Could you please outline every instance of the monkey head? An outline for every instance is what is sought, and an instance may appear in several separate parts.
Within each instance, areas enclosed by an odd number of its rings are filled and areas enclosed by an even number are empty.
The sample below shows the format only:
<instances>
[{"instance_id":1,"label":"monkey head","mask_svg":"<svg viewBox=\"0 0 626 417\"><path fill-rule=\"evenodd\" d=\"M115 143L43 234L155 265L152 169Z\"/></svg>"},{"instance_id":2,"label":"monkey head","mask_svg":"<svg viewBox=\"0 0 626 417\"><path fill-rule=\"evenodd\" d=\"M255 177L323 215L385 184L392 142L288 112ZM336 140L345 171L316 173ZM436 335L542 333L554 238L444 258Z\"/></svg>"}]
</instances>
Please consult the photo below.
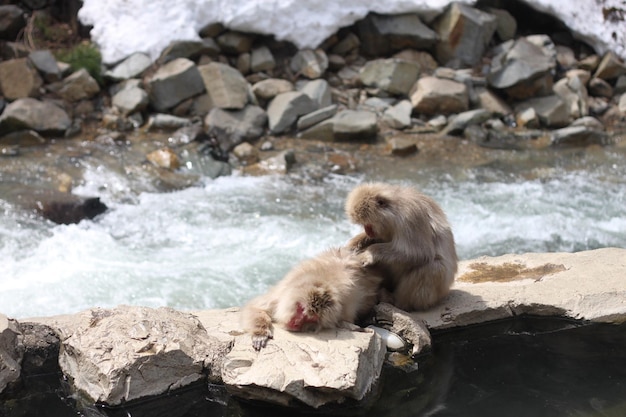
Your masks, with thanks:
<instances>
[{"instance_id":1,"label":"monkey head","mask_svg":"<svg viewBox=\"0 0 626 417\"><path fill-rule=\"evenodd\" d=\"M395 205L395 199L399 197L393 192L394 188L386 184L371 183L360 185L351 191L347 198L345 208L346 213L353 223L362 225L369 239L376 239L384 241L390 241L393 237L390 232L396 229L396 223L398 215Z\"/></svg>"},{"instance_id":2,"label":"monkey head","mask_svg":"<svg viewBox=\"0 0 626 417\"><path fill-rule=\"evenodd\" d=\"M285 325L286 329L290 331L303 332L316 332L324 328L336 327L338 323L340 312L336 310L338 305L333 298L329 291L319 288L315 288L310 291L304 300L296 302L291 316Z\"/></svg>"}]
</instances>

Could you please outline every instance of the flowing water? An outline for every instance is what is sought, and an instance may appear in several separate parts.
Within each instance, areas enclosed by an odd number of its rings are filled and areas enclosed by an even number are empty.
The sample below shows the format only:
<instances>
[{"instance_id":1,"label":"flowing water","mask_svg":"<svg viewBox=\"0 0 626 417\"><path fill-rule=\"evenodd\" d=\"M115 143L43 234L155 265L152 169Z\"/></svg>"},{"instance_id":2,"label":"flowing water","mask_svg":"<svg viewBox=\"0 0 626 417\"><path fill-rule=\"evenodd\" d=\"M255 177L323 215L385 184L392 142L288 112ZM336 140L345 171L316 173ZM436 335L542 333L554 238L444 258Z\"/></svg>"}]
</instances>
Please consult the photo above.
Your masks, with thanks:
<instances>
[{"instance_id":1,"label":"flowing water","mask_svg":"<svg viewBox=\"0 0 626 417\"><path fill-rule=\"evenodd\" d=\"M348 192L361 181L379 180L416 185L439 202L451 221L461 259L524 252L577 251L609 246L626 247L626 169L624 148L594 148L578 150L494 151L487 163L471 166L438 160L427 164L418 158L389 158L366 165L360 175L332 175L318 181L298 181L288 176L249 177L237 175L204 180L195 187L169 193L133 192L128 178L95 162L84 163L84 183L73 190L78 195L100 196L111 210L94 220L72 225L56 225L18 209L0 199L0 312L15 318L71 313L95 306L112 307L121 304L173 307L184 310L219 308L240 305L278 280L297 262L330 246L343 245L358 229L343 214L343 202Z\"/></svg>"}]
</instances>

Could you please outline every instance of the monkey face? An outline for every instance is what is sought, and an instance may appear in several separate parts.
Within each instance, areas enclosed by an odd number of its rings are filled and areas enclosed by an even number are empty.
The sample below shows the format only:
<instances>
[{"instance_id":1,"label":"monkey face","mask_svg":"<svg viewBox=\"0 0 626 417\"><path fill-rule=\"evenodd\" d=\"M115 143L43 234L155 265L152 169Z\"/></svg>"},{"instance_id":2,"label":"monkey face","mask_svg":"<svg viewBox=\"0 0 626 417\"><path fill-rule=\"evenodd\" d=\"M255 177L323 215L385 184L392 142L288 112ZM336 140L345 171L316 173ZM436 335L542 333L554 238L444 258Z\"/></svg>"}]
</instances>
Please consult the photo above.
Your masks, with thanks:
<instances>
[{"instance_id":1,"label":"monkey face","mask_svg":"<svg viewBox=\"0 0 626 417\"><path fill-rule=\"evenodd\" d=\"M286 324L287 330L292 331L300 332L315 331L319 331L319 316L313 312L303 306L300 302L296 302L295 306L295 310L291 318Z\"/></svg>"},{"instance_id":2,"label":"monkey face","mask_svg":"<svg viewBox=\"0 0 626 417\"><path fill-rule=\"evenodd\" d=\"M386 195L389 191L389 187L381 187L377 184L364 184L354 189L349 195L346 202L346 212L348 216L354 223L363 225L365 232L370 239L378 239L389 240L390 236L384 236L385 231L389 230L394 217L393 200L393 196Z\"/></svg>"}]
</instances>

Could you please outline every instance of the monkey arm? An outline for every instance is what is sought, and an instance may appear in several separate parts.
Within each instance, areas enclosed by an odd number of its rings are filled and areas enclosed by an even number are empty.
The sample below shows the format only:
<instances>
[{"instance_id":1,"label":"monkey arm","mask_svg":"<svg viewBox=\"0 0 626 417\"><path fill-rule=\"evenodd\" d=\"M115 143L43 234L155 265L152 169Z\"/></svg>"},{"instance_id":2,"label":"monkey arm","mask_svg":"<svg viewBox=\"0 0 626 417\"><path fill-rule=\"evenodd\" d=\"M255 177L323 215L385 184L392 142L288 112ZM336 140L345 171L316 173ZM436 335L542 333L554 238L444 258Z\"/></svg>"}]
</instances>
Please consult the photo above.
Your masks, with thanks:
<instances>
[{"instance_id":1,"label":"monkey arm","mask_svg":"<svg viewBox=\"0 0 626 417\"><path fill-rule=\"evenodd\" d=\"M366 233L362 232L357 235L350 240L346 246L350 249L358 253L363 251L369 246L374 243L379 242L379 240L368 237Z\"/></svg>"}]
</instances>

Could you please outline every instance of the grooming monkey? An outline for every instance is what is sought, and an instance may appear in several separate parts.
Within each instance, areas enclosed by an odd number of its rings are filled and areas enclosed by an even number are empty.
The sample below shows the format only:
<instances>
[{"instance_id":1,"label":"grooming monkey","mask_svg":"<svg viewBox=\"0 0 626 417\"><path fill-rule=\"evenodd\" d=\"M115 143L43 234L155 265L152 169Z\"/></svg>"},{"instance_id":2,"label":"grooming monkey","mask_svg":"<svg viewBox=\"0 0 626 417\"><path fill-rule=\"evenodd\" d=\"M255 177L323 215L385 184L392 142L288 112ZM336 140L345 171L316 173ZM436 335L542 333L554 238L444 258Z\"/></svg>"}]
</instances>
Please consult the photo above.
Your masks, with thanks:
<instances>
[{"instance_id":1,"label":"grooming monkey","mask_svg":"<svg viewBox=\"0 0 626 417\"><path fill-rule=\"evenodd\" d=\"M345 206L346 212L351 221L364 227L364 231L350 240L347 247L362 256L364 266L372 266L384 269L385 275L380 298L406 311L422 310L430 308L447 295L454 279L458 262L453 234L444 212L434 200L411 187L377 183L359 185L348 195Z\"/></svg>"},{"instance_id":2,"label":"grooming monkey","mask_svg":"<svg viewBox=\"0 0 626 417\"><path fill-rule=\"evenodd\" d=\"M325 251L313 258L301 262L288 272L285 277L266 293L255 298L243 307L241 315L243 327L251 334L254 349L259 350L266 346L267 341L273 337L273 322L289 331L304 332L316 332L323 329L343 327L348 328L362 315L366 313L376 304L379 287L382 279L375 268L363 268L361 259L353 252L344 248L334 248Z\"/></svg>"}]
</instances>

